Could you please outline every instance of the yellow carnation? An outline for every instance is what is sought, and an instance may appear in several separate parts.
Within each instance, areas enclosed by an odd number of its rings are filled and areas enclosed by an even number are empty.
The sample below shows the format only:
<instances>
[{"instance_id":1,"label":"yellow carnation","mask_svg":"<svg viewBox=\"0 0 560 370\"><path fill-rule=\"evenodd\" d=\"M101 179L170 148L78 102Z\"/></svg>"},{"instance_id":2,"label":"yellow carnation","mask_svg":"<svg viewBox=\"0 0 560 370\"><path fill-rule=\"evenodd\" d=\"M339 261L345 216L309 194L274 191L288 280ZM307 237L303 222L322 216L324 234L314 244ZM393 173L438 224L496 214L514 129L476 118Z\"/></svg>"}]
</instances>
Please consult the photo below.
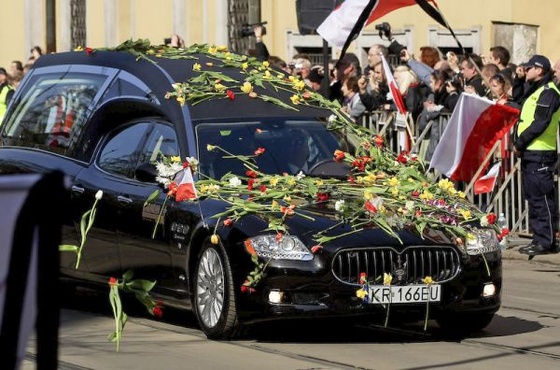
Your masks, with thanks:
<instances>
[{"instance_id":1,"label":"yellow carnation","mask_svg":"<svg viewBox=\"0 0 560 370\"><path fill-rule=\"evenodd\" d=\"M249 94L252 90L253 88L251 83L249 82L244 82L242 88L241 86L241 91L247 94Z\"/></svg>"}]
</instances>

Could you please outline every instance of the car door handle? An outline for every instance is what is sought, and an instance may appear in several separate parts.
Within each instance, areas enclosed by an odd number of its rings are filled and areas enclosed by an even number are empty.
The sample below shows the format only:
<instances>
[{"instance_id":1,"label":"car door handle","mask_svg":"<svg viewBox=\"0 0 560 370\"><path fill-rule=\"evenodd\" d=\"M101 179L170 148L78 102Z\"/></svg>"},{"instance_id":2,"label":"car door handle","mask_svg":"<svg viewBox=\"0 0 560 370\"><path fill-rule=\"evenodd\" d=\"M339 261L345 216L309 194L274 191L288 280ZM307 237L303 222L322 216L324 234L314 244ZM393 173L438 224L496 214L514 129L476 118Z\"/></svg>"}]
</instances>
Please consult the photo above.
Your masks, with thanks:
<instances>
[{"instance_id":1,"label":"car door handle","mask_svg":"<svg viewBox=\"0 0 560 370\"><path fill-rule=\"evenodd\" d=\"M83 194L85 190L84 188L79 186L74 185L71 187L71 191L75 193Z\"/></svg>"},{"instance_id":2,"label":"car door handle","mask_svg":"<svg viewBox=\"0 0 560 370\"><path fill-rule=\"evenodd\" d=\"M130 198L125 196L120 195L116 197L119 202L126 203L131 203L134 201Z\"/></svg>"}]
</instances>

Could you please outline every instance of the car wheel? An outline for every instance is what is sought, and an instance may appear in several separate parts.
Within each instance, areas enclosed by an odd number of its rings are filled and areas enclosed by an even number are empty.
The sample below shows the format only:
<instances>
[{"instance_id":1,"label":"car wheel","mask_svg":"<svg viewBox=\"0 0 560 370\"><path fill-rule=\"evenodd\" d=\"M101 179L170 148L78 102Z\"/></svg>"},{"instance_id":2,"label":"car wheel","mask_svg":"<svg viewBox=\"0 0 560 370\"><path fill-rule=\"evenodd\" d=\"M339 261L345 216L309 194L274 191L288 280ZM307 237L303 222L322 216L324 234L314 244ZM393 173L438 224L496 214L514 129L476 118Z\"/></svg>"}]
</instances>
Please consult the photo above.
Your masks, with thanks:
<instances>
[{"instance_id":1,"label":"car wheel","mask_svg":"<svg viewBox=\"0 0 560 370\"><path fill-rule=\"evenodd\" d=\"M222 246L212 244L208 241L206 241L198 256L194 278L194 303L195 313L202 330L206 334L209 339L228 339L238 335L240 325L237 318L235 299L235 294L230 264L228 259Z\"/></svg>"},{"instance_id":2,"label":"car wheel","mask_svg":"<svg viewBox=\"0 0 560 370\"><path fill-rule=\"evenodd\" d=\"M494 313L456 313L450 314L448 313L436 319L437 323L444 332L451 334L468 334L480 331L489 325L494 317Z\"/></svg>"}]
</instances>

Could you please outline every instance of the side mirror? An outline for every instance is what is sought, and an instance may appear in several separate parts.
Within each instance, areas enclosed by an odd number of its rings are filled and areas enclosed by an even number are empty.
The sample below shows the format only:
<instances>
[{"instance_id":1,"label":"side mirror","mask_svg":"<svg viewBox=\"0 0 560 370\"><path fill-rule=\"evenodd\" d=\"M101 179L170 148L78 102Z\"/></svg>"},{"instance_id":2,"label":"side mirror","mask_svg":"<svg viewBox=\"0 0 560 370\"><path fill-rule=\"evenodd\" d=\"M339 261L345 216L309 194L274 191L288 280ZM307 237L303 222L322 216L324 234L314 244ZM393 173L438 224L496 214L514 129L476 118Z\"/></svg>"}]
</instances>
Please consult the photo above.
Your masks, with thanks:
<instances>
[{"instance_id":1,"label":"side mirror","mask_svg":"<svg viewBox=\"0 0 560 370\"><path fill-rule=\"evenodd\" d=\"M140 164L135 171L135 175L136 179L142 182L156 182L156 178L158 174L158 172L155 165L151 163L148 162Z\"/></svg>"}]
</instances>

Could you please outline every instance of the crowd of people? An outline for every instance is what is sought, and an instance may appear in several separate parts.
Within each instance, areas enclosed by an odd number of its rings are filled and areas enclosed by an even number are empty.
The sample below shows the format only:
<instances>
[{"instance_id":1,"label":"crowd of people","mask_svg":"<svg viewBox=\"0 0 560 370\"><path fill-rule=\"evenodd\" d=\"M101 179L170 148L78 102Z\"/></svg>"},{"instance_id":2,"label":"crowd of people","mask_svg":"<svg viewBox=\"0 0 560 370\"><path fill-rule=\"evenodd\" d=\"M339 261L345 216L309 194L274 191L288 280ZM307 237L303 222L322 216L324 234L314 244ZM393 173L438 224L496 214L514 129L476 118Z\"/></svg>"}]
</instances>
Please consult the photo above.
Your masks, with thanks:
<instances>
[{"instance_id":1,"label":"crowd of people","mask_svg":"<svg viewBox=\"0 0 560 370\"><path fill-rule=\"evenodd\" d=\"M26 63L24 64L19 60L15 60L11 62L7 69L3 67L0 67L0 122L1 122L5 114L8 105L15 91L18 87L23 77L27 71L35 61L37 59L43 54L42 49L38 46L34 46L30 51L30 55Z\"/></svg>"},{"instance_id":2,"label":"crowd of people","mask_svg":"<svg viewBox=\"0 0 560 370\"><path fill-rule=\"evenodd\" d=\"M531 243L519 250L531 258L538 254L558 253L557 237L558 233L558 207L556 201L554 175L558 169L558 156L557 139L560 114L560 59L552 65L547 57L535 54L527 62L516 65L512 63L510 51L501 45L490 47L487 55L471 53L460 55L448 51L444 56L438 47L422 46L417 57L387 34L390 45L374 44L369 49L367 58L368 64L362 70L358 56L349 52L337 60L329 60L329 72L324 71L323 65L312 65L310 57L302 54L296 55L291 63L286 63L280 58L269 55L262 41L262 34L255 28L258 56L290 74L300 76L308 86L332 100L340 102L343 111L356 121L371 111L396 111L395 102L389 88L383 59L388 60L390 54L398 56L398 64L389 66L407 110L421 132L442 113L452 113L462 93L473 94L519 109L521 113L514 129L509 152L521 159L521 168L524 196L529 205L529 223L534 235ZM427 130L427 144L418 154L426 161L430 160L439 139L438 133Z\"/></svg>"}]
</instances>

